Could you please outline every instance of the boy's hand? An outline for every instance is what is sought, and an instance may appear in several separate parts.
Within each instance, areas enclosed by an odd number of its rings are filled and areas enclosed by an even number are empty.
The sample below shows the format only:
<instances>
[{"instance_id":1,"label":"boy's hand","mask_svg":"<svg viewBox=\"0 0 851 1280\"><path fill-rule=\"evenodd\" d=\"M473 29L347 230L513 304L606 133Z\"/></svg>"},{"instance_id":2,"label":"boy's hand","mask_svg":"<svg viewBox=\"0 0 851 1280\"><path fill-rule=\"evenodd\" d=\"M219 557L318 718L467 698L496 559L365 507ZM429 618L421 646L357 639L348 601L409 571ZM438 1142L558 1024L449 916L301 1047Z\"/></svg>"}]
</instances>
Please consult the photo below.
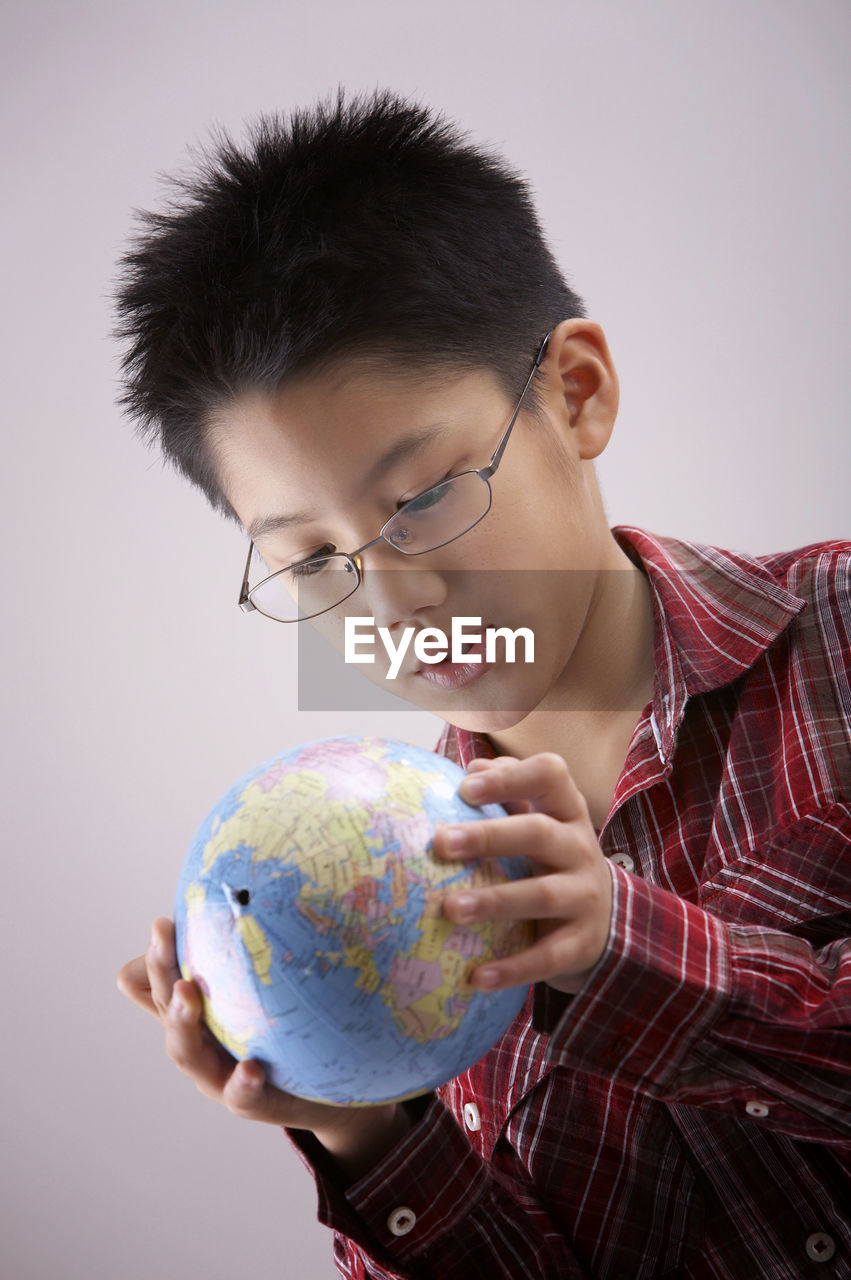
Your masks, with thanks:
<instances>
[{"instance_id":1,"label":"boy's hand","mask_svg":"<svg viewBox=\"0 0 851 1280\"><path fill-rule=\"evenodd\" d=\"M312 1131L351 1177L359 1177L406 1133L410 1123L403 1109L392 1103L385 1106L345 1107L308 1101L282 1091L267 1083L262 1065L255 1061L237 1062L215 1039L201 1020L202 998L198 984L181 979L176 956L174 927L171 921L160 917L153 923L151 940L145 955L129 961L116 977L120 991L159 1020L164 1028L166 1052L179 1069L191 1079L202 1094L226 1106L235 1116L276 1125Z\"/></svg>"},{"instance_id":2,"label":"boy's hand","mask_svg":"<svg viewBox=\"0 0 851 1280\"><path fill-rule=\"evenodd\" d=\"M488 803L510 804L515 811L510 816L438 828L434 842L434 853L449 860L464 860L521 855L530 859L533 877L492 887L447 894L443 904L446 917L457 924L481 920L531 919L536 923L536 941L530 948L502 961L477 967L471 982L478 989L489 990L542 981L563 992L576 993L605 950L612 914L612 876L588 813L586 802L574 783L564 760L556 753L540 753L523 760L507 757L472 761L458 793L473 806ZM456 832L463 842L449 844Z\"/></svg>"}]
</instances>

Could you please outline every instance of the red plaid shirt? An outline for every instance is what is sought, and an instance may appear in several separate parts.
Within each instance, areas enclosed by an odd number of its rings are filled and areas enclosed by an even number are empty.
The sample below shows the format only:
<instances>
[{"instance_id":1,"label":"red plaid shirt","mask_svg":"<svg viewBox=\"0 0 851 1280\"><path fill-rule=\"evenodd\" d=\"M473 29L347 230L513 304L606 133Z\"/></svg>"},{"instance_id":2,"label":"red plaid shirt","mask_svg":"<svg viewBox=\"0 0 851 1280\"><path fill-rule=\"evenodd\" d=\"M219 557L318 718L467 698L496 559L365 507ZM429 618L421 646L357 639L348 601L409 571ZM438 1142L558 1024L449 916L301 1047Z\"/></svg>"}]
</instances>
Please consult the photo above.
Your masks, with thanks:
<instances>
[{"instance_id":1,"label":"red plaid shirt","mask_svg":"<svg viewBox=\"0 0 851 1280\"><path fill-rule=\"evenodd\" d=\"M334 1228L336 1262L341 1276L449 1280L584 1277L681 1280L851 1277L851 1193L847 1171L851 1137L851 943L851 543L830 543L758 559L619 527L616 540L649 577L655 612L655 690L635 729L600 842L612 863L615 905L607 948L582 990L570 997L538 984L508 1032L481 1061L428 1098L406 1140L365 1177L348 1187L311 1134L290 1134L318 1180L320 1220ZM462 763L491 751L486 738L447 726L438 749Z\"/></svg>"}]
</instances>

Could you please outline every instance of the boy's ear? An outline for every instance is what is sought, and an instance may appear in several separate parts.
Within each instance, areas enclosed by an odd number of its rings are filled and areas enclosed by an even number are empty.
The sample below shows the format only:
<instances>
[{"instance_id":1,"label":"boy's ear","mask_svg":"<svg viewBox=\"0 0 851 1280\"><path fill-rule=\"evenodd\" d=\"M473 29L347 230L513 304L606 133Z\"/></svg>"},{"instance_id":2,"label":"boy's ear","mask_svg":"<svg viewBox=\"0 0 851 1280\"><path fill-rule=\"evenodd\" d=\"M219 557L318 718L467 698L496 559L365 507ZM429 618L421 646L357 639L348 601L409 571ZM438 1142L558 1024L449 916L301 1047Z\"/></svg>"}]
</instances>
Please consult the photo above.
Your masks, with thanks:
<instances>
[{"instance_id":1,"label":"boy's ear","mask_svg":"<svg viewBox=\"0 0 851 1280\"><path fill-rule=\"evenodd\" d=\"M603 452L611 435L619 404L619 386L617 376L603 331L597 323L583 318L563 320L553 330L541 371L543 378L543 392L549 408L555 412L556 420L570 428L580 459L593 460Z\"/></svg>"}]
</instances>

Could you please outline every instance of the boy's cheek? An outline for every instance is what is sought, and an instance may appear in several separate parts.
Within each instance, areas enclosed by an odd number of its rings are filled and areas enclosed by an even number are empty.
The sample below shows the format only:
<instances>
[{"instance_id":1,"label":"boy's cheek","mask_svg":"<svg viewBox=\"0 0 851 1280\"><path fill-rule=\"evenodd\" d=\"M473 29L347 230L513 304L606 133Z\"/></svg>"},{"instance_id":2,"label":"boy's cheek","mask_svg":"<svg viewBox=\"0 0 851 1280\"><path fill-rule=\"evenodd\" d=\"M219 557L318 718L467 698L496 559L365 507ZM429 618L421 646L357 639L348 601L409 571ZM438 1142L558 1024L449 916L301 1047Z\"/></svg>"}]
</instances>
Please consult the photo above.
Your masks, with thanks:
<instances>
[{"instance_id":1,"label":"boy's cheek","mask_svg":"<svg viewBox=\"0 0 851 1280\"><path fill-rule=\"evenodd\" d=\"M298 623L299 639L310 638L317 634L339 652L342 653L345 641L345 619L332 611L305 622Z\"/></svg>"}]
</instances>

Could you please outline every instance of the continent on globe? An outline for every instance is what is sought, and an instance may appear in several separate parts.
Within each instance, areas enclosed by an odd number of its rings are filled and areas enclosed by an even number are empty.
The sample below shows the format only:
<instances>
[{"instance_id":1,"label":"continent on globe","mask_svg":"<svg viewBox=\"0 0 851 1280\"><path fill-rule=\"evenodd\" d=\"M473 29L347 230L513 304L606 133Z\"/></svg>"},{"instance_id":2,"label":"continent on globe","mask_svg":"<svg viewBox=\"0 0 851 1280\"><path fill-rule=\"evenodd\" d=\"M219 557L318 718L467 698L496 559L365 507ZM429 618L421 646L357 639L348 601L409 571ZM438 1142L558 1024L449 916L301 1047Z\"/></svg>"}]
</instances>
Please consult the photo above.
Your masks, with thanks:
<instances>
[{"instance_id":1,"label":"continent on globe","mask_svg":"<svg viewBox=\"0 0 851 1280\"><path fill-rule=\"evenodd\" d=\"M275 1086L302 1097L338 1104L376 1104L426 1092L464 1071L493 1046L520 1011L527 989L479 993L469 983L473 967L530 945L529 922L478 922L460 927L443 917L440 901L449 890L501 882L529 874L525 859L446 864L430 853L436 824L479 820L504 814L500 806L469 807L456 793L465 771L439 755L392 739L340 737L309 742L263 762L234 784L201 824L183 863L174 910L181 974L197 982L203 994L205 1022L234 1057L258 1059Z\"/></svg>"}]
</instances>

